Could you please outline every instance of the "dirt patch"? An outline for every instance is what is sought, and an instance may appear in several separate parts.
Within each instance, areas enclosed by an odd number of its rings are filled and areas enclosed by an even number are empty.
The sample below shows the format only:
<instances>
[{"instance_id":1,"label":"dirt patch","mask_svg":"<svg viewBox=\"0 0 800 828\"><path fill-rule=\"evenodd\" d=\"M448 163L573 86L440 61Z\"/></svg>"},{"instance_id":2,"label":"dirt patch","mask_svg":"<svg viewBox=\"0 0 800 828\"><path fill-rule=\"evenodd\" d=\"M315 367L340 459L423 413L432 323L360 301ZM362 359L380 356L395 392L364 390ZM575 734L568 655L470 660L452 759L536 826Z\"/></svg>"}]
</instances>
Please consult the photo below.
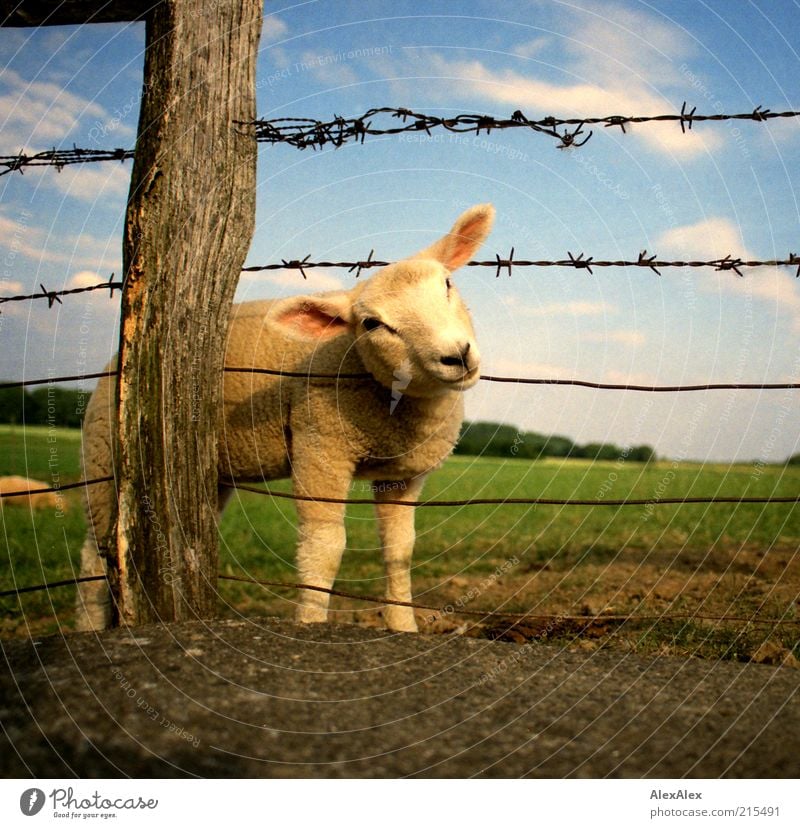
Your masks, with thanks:
<instances>
[{"instance_id":1,"label":"dirt patch","mask_svg":"<svg viewBox=\"0 0 800 828\"><path fill-rule=\"evenodd\" d=\"M800 666L800 555L790 547L765 550L744 545L737 548L717 548L701 554L683 550L644 553L633 550L620 551L613 561L600 563L584 559L579 565L565 566L561 562L539 563L523 562L498 578L460 576L442 582L415 582L417 600L444 608L444 612L418 611L417 618L421 632L516 642L557 641L575 650L612 649L643 654L674 655ZM336 619L368 627L382 626L381 611L343 599L335 599ZM642 619L622 621L601 616L625 616ZM485 614L473 616L459 612L485 610ZM527 611L531 617L521 619L510 616ZM726 617L729 621L711 620Z\"/></svg>"}]
</instances>

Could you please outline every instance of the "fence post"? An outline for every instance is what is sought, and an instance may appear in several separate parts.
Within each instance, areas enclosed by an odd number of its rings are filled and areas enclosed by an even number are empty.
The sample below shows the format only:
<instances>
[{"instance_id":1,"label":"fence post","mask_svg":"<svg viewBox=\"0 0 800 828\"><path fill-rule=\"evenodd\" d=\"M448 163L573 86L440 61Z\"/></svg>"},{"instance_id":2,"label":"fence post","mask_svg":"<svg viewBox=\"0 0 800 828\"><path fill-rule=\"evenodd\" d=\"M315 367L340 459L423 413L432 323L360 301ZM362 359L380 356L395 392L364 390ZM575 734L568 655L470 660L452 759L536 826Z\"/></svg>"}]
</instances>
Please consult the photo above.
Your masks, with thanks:
<instances>
[{"instance_id":1,"label":"fence post","mask_svg":"<svg viewBox=\"0 0 800 828\"><path fill-rule=\"evenodd\" d=\"M163 0L148 14L143 95L123 246L124 291L122 301L117 449L118 513L112 543L117 558L109 563L118 623L129 624L208 617L215 613L218 559L217 516L217 420L221 397L222 370L229 309L254 228L256 144L250 131L236 124L255 119L255 70L263 0Z\"/></svg>"}]
</instances>

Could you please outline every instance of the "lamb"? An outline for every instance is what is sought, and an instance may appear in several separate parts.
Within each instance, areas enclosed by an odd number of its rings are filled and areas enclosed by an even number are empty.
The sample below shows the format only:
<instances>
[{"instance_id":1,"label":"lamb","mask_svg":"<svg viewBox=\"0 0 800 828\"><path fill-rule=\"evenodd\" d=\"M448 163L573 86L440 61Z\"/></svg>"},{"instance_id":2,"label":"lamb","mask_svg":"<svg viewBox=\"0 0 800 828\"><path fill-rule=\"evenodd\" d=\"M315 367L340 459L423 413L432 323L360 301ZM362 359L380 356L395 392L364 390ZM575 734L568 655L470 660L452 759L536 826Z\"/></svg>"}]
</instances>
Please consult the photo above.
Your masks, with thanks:
<instances>
[{"instance_id":1,"label":"lamb","mask_svg":"<svg viewBox=\"0 0 800 828\"><path fill-rule=\"evenodd\" d=\"M5 504L13 506L25 506L34 510L51 508L61 512L65 511L67 503L54 492L44 491L37 492L37 490L44 490L50 488L51 484L40 481L19 476L5 476L0 478L0 493L22 492L29 491L34 493L10 498L0 498L0 509Z\"/></svg>"},{"instance_id":2,"label":"lamb","mask_svg":"<svg viewBox=\"0 0 800 828\"><path fill-rule=\"evenodd\" d=\"M480 356L469 314L449 275L470 260L490 232L495 214L492 205L475 205L459 217L448 234L415 256L385 267L350 290L243 303L232 308L225 366L271 368L301 376L274 376L251 373L226 373L219 422L219 481L260 481L291 477L295 494L310 498L296 501L298 520L297 570L302 583L331 589L345 548L344 505L315 500L319 498L346 499L354 478L372 480L387 582L386 599L411 601L411 560L415 537L413 508L388 501L418 501L426 476L446 459L455 445L463 418L463 392L479 380ZM111 475L111 441L109 431L114 395L112 382L101 380L87 408L84 424L84 473L88 479ZM109 533L114 493L112 483L89 487L87 508L90 530L82 550L82 575L104 574L106 562L97 543ZM103 628L110 622L110 605L105 582L82 584L78 604L78 626L83 629ZM297 607L296 620L307 623L327 621L329 594L303 589ZM412 608L388 604L383 615L390 630L415 632L417 627ZM320 378L316 375L369 374L366 380ZM220 486L219 506L222 510L232 489Z\"/></svg>"}]
</instances>

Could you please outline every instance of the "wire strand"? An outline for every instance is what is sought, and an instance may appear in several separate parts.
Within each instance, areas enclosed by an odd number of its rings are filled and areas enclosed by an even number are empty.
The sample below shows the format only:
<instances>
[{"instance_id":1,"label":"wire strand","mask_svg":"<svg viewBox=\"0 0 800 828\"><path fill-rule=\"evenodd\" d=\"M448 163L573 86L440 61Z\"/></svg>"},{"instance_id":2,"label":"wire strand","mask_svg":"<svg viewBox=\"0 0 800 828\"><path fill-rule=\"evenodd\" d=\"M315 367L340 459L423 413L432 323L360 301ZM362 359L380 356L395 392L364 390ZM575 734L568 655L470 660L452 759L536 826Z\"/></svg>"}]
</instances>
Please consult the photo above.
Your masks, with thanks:
<instances>
[{"instance_id":1,"label":"wire strand","mask_svg":"<svg viewBox=\"0 0 800 828\"><path fill-rule=\"evenodd\" d=\"M217 579L282 589L305 590L319 592L333 596L385 606L390 605L437 613L441 616L462 615L485 618L515 619L516 624L522 621L536 621L575 622L586 624L609 621L623 623L672 621L681 620L735 623L753 623L777 625L800 625L800 619L768 618L684 613L680 614L638 615L584 615L544 614L525 612L505 612L501 610L474 610L404 601L358 594L336 589L298 583L259 579L219 573ZM38 591L43 591L90 582L107 581L106 575L75 578L1 591L0 598L11 597Z\"/></svg>"}]
</instances>

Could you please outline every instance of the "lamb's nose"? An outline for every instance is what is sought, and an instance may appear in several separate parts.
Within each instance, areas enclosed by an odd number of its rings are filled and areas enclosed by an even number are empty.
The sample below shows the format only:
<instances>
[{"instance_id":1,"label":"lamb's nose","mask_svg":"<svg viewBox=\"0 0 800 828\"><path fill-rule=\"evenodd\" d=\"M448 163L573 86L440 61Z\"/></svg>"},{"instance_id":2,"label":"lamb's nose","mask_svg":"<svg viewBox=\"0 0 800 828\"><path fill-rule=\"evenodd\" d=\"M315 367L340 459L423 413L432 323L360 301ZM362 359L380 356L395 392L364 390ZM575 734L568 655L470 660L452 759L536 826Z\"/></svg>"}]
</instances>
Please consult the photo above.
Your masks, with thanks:
<instances>
[{"instance_id":1,"label":"lamb's nose","mask_svg":"<svg viewBox=\"0 0 800 828\"><path fill-rule=\"evenodd\" d=\"M459 354L455 355L444 356L439 359L441 363L446 366L466 366L468 355L471 347L468 341L461 349Z\"/></svg>"}]
</instances>

